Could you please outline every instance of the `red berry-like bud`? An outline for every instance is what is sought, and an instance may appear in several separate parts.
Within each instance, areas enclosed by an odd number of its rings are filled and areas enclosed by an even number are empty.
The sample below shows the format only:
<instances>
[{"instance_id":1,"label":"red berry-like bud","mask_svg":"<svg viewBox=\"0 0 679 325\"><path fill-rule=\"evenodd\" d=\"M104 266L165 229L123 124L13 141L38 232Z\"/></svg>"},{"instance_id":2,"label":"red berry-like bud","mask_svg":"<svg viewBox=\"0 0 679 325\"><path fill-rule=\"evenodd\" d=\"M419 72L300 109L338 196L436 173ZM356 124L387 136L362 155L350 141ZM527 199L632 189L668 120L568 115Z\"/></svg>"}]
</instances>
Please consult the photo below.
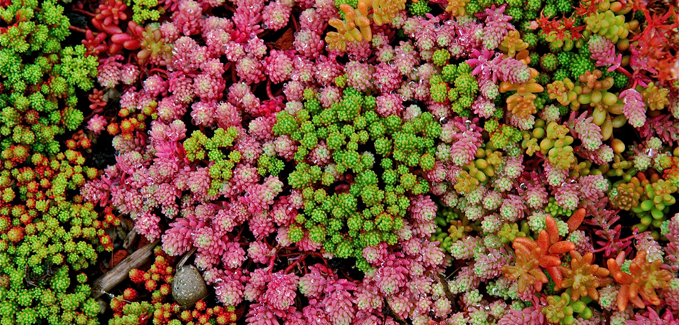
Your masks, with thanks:
<instances>
[{"instance_id":1,"label":"red berry-like bud","mask_svg":"<svg viewBox=\"0 0 679 325\"><path fill-rule=\"evenodd\" d=\"M117 135L120 131L120 129L117 123L112 123L107 126L107 131L112 135Z\"/></svg>"},{"instance_id":2,"label":"red berry-like bud","mask_svg":"<svg viewBox=\"0 0 679 325\"><path fill-rule=\"evenodd\" d=\"M32 197L28 199L27 198L26 205L27 207L32 209L35 208L36 200ZM33 193L30 192L26 194L28 195L26 196L33 196ZM30 222L30 217L29 220L28 218L29 222ZM26 224L28 223L23 223Z\"/></svg>"},{"instance_id":3,"label":"red berry-like bud","mask_svg":"<svg viewBox=\"0 0 679 325\"><path fill-rule=\"evenodd\" d=\"M21 145L11 146L13 158L12 156L12 161L16 163L23 163L29 156L30 152L27 146L23 145ZM10 169L12 168L8 168L6 169Z\"/></svg>"},{"instance_id":4,"label":"red berry-like bud","mask_svg":"<svg viewBox=\"0 0 679 325\"><path fill-rule=\"evenodd\" d=\"M86 138L82 138L84 139L80 140L80 146L85 149L89 149L90 148L92 143L90 139Z\"/></svg>"},{"instance_id":5,"label":"red berry-like bud","mask_svg":"<svg viewBox=\"0 0 679 325\"><path fill-rule=\"evenodd\" d=\"M28 192L33 193L34 193L38 192L39 188L39 184L35 181L31 181L31 182L27 184L27 188Z\"/></svg>"},{"instance_id":6,"label":"red berry-like bud","mask_svg":"<svg viewBox=\"0 0 679 325\"><path fill-rule=\"evenodd\" d=\"M129 109L125 108L121 108L118 115L122 118L127 118L125 117L129 116Z\"/></svg>"},{"instance_id":7,"label":"red berry-like bud","mask_svg":"<svg viewBox=\"0 0 679 325\"><path fill-rule=\"evenodd\" d=\"M129 301L133 301L137 299L138 298L138 294L136 290L132 288L128 288L124 290L123 295L124 299Z\"/></svg>"},{"instance_id":8,"label":"red berry-like bud","mask_svg":"<svg viewBox=\"0 0 679 325\"><path fill-rule=\"evenodd\" d=\"M228 323L228 320L225 314L219 314L216 319L216 323L220 325L224 325Z\"/></svg>"},{"instance_id":9,"label":"red berry-like bud","mask_svg":"<svg viewBox=\"0 0 679 325\"><path fill-rule=\"evenodd\" d=\"M145 279L145 272L137 269L132 269L131 271L130 269L129 275L130 279L135 283L138 284L144 281Z\"/></svg>"},{"instance_id":10,"label":"red berry-like bud","mask_svg":"<svg viewBox=\"0 0 679 325\"><path fill-rule=\"evenodd\" d=\"M164 314L164 313L163 309L156 309L154 312L154 322L155 324L155 320L162 321L165 319Z\"/></svg>"},{"instance_id":11,"label":"red berry-like bud","mask_svg":"<svg viewBox=\"0 0 679 325\"><path fill-rule=\"evenodd\" d=\"M125 120L121 123L120 128L123 134L124 133L131 133L134 129L134 124L129 120Z\"/></svg>"},{"instance_id":12,"label":"red berry-like bud","mask_svg":"<svg viewBox=\"0 0 679 325\"><path fill-rule=\"evenodd\" d=\"M20 227L12 227L7 234L8 240L12 241L12 242L16 243L20 241L24 238L24 229Z\"/></svg>"},{"instance_id":13,"label":"red berry-like bud","mask_svg":"<svg viewBox=\"0 0 679 325\"><path fill-rule=\"evenodd\" d=\"M156 290L152 292L152 302L157 303L164 301L164 297L160 292L159 290Z\"/></svg>"},{"instance_id":14,"label":"red berry-like bud","mask_svg":"<svg viewBox=\"0 0 679 325\"><path fill-rule=\"evenodd\" d=\"M6 216L0 216L0 233L4 233L10 230L12 224L10 218Z\"/></svg>"},{"instance_id":15,"label":"red berry-like bud","mask_svg":"<svg viewBox=\"0 0 679 325\"><path fill-rule=\"evenodd\" d=\"M66 145L68 149L75 150L77 146L77 144L73 139L70 139L66 140Z\"/></svg>"},{"instance_id":16,"label":"red berry-like bud","mask_svg":"<svg viewBox=\"0 0 679 325\"><path fill-rule=\"evenodd\" d=\"M182 320L186 322L191 321L193 317L192 316L190 311L184 310L186 311L182 311L180 317Z\"/></svg>"},{"instance_id":17,"label":"red berry-like bud","mask_svg":"<svg viewBox=\"0 0 679 325\"><path fill-rule=\"evenodd\" d=\"M111 300L110 305L113 311L118 314L122 313L125 303L120 298L116 297Z\"/></svg>"},{"instance_id":18,"label":"red berry-like bud","mask_svg":"<svg viewBox=\"0 0 679 325\"><path fill-rule=\"evenodd\" d=\"M208 315L204 314L205 315L201 315L198 321L201 324L208 324L209 322L210 317Z\"/></svg>"},{"instance_id":19,"label":"red berry-like bud","mask_svg":"<svg viewBox=\"0 0 679 325\"><path fill-rule=\"evenodd\" d=\"M112 213L108 213L104 216L104 220L109 223L113 223L114 220L117 219Z\"/></svg>"},{"instance_id":20,"label":"red berry-like bud","mask_svg":"<svg viewBox=\"0 0 679 325\"><path fill-rule=\"evenodd\" d=\"M161 294L165 296L170 294L171 292L171 288L169 284L162 284L159 290Z\"/></svg>"},{"instance_id":21,"label":"red berry-like bud","mask_svg":"<svg viewBox=\"0 0 679 325\"><path fill-rule=\"evenodd\" d=\"M145 286L148 291L154 291L157 287L157 282L153 280L150 279L145 282Z\"/></svg>"},{"instance_id":22,"label":"red berry-like bud","mask_svg":"<svg viewBox=\"0 0 679 325\"><path fill-rule=\"evenodd\" d=\"M26 225L30 223L34 220L33 219L28 213L23 213L20 218L18 219L22 221L20 222ZM27 203L26 206L30 208L30 206L27 201ZM35 204L35 200L33 200L33 204Z\"/></svg>"},{"instance_id":23,"label":"red berry-like bud","mask_svg":"<svg viewBox=\"0 0 679 325\"><path fill-rule=\"evenodd\" d=\"M204 301L200 300L195 304L195 309L199 311L202 311L206 309L207 305Z\"/></svg>"},{"instance_id":24,"label":"red berry-like bud","mask_svg":"<svg viewBox=\"0 0 679 325\"><path fill-rule=\"evenodd\" d=\"M100 237L100 243L105 246L111 244L111 239L109 235L103 235L101 236Z\"/></svg>"}]
</instances>

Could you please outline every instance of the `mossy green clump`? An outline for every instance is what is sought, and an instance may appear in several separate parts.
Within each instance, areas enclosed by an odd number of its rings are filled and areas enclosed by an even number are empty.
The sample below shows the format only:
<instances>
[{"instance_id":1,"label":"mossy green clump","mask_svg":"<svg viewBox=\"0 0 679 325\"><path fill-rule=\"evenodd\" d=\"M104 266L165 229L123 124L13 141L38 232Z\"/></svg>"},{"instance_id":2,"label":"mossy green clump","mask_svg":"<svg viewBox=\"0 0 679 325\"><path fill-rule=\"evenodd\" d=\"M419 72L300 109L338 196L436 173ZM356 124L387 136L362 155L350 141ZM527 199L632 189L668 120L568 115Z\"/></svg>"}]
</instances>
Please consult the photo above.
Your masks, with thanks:
<instances>
[{"instance_id":1,"label":"mossy green clump","mask_svg":"<svg viewBox=\"0 0 679 325\"><path fill-rule=\"evenodd\" d=\"M74 150L65 150L55 138L80 128L85 116L77 107L76 89L91 90L97 71L97 56L88 56L83 45L63 47L62 43L70 34L68 18L63 15L64 9L53 0L40 1L28 0L13 2L0 10L0 17L8 27L0 31L0 115L0 153L2 161L0 172L0 292L0 323L5 324L98 324L99 305L91 296L90 287L80 274L95 264L99 253L113 250L111 238L103 231L110 226L119 224L119 220L109 211L102 213L95 211L93 204L87 203L75 192L88 180L98 176L97 169L88 167L81 152Z\"/></svg>"},{"instance_id":2,"label":"mossy green clump","mask_svg":"<svg viewBox=\"0 0 679 325\"><path fill-rule=\"evenodd\" d=\"M284 112L279 113L274 132L278 135L287 135L294 139L314 138L314 142L301 140L295 156L298 164L287 180L293 189L301 191L304 199L304 208L290 229L289 238L294 242L301 240L306 232L311 240L324 246L326 250L342 258L356 257L358 267L363 270L369 267L361 254L364 247L377 245L382 242L393 244L397 242L396 231L403 227L403 219L413 196L429 192L429 183L417 174L416 170L431 170L436 162L434 144L441 132L441 125L429 112L423 112L407 122L395 114L382 118L374 109L373 99L351 88L347 88L341 101L312 114L305 110L298 112L294 115ZM318 148L323 148L324 164L317 164L308 156L312 153L318 157ZM354 181L342 191L342 179L349 177Z\"/></svg>"}]
</instances>

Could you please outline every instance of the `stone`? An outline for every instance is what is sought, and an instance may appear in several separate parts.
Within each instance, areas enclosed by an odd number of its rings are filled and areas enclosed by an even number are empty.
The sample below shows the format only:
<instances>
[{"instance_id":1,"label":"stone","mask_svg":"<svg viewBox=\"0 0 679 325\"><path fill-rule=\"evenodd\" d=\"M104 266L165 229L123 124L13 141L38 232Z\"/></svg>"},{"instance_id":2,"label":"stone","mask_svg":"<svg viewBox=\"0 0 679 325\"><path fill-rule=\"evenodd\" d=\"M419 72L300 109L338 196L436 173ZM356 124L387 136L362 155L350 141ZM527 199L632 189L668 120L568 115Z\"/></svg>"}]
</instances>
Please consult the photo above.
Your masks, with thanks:
<instances>
[{"instance_id":1,"label":"stone","mask_svg":"<svg viewBox=\"0 0 679 325\"><path fill-rule=\"evenodd\" d=\"M172 293L174 300L184 308L188 308L194 305L198 301L204 298L208 295L208 290L203 278L197 268L192 265L184 265L175 274L172 286Z\"/></svg>"}]
</instances>

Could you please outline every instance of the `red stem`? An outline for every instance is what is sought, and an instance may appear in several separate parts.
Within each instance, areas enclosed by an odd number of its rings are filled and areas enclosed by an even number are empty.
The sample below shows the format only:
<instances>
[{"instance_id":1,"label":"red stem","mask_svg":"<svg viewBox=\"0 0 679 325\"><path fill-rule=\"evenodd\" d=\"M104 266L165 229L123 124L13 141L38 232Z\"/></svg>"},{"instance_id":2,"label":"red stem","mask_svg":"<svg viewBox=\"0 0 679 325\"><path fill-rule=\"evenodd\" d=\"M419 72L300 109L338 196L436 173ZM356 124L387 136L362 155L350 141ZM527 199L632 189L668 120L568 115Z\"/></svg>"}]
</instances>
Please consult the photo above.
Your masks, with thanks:
<instances>
[{"instance_id":1,"label":"red stem","mask_svg":"<svg viewBox=\"0 0 679 325\"><path fill-rule=\"evenodd\" d=\"M295 15L291 15L293 24L294 31L297 32L298 32L300 28L298 23L295 17Z\"/></svg>"},{"instance_id":2,"label":"red stem","mask_svg":"<svg viewBox=\"0 0 679 325\"><path fill-rule=\"evenodd\" d=\"M278 253L280 249L276 249L276 250L271 258L271 259L268 266L269 270L268 274L272 274L273 266L277 257L278 257Z\"/></svg>"},{"instance_id":3,"label":"red stem","mask_svg":"<svg viewBox=\"0 0 679 325\"><path fill-rule=\"evenodd\" d=\"M70 30L85 34L86 32L86 30L81 28L80 28L70 25L69 28Z\"/></svg>"},{"instance_id":4,"label":"red stem","mask_svg":"<svg viewBox=\"0 0 679 325\"><path fill-rule=\"evenodd\" d=\"M267 82L266 89L268 97L270 100L274 100L274 95L272 94L271 87L271 80L269 79L267 79Z\"/></svg>"},{"instance_id":5,"label":"red stem","mask_svg":"<svg viewBox=\"0 0 679 325\"><path fill-rule=\"evenodd\" d=\"M292 264L289 265L284 271L284 273L288 273L289 272L298 264L305 259L308 255L304 255L298 259Z\"/></svg>"},{"instance_id":6,"label":"red stem","mask_svg":"<svg viewBox=\"0 0 679 325\"><path fill-rule=\"evenodd\" d=\"M328 267L328 265L327 261L323 256L321 253L317 252L311 252L307 254L323 259L322 260L326 267Z\"/></svg>"},{"instance_id":7,"label":"red stem","mask_svg":"<svg viewBox=\"0 0 679 325\"><path fill-rule=\"evenodd\" d=\"M162 69L157 68L153 68L148 71L150 72L156 72L164 74L167 76L167 71Z\"/></svg>"},{"instance_id":8,"label":"red stem","mask_svg":"<svg viewBox=\"0 0 679 325\"><path fill-rule=\"evenodd\" d=\"M345 277L346 278L350 281L354 282L352 281L356 281L354 280L343 270L341 270L342 273Z\"/></svg>"},{"instance_id":9,"label":"red stem","mask_svg":"<svg viewBox=\"0 0 679 325\"><path fill-rule=\"evenodd\" d=\"M83 10L78 8L73 8L72 11L80 13L88 16L93 18L97 16L96 15L88 11Z\"/></svg>"},{"instance_id":10,"label":"red stem","mask_svg":"<svg viewBox=\"0 0 679 325\"><path fill-rule=\"evenodd\" d=\"M616 71L620 72L626 75L627 77L632 78L632 74L625 69L620 66L619 65L616 69Z\"/></svg>"},{"instance_id":11,"label":"red stem","mask_svg":"<svg viewBox=\"0 0 679 325\"><path fill-rule=\"evenodd\" d=\"M236 74L236 71L235 66L232 70L231 68L232 81L235 85L238 81Z\"/></svg>"},{"instance_id":12,"label":"red stem","mask_svg":"<svg viewBox=\"0 0 679 325\"><path fill-rule=\"evenodd\" d=\"M277 256L277 254L276 256L275 254L271 257L270 262L268 267L270 268L269 273L271 273L273 268L274 263Z\"/></svg>"}]
</instances>

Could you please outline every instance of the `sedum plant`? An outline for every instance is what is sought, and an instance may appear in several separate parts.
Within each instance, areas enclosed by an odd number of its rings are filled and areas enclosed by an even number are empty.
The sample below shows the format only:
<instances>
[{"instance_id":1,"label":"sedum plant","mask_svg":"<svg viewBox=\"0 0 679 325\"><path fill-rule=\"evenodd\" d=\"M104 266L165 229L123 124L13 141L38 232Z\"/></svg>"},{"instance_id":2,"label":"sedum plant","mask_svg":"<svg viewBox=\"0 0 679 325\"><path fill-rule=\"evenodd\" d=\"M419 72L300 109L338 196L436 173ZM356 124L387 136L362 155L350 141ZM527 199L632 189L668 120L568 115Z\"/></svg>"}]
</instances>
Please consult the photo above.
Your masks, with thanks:
<instances>
[{"instance_id":1,"label":"sedum plant","mask_svg":"<svg viewBox=\"0 0 679 325\"><path fill-rule=\"evenodd\" d=\"M98 176L98 170L85 165L86 159L72 142L72 149L62 148L59 138L77 129L84 120L84 114L75 107L78 103L77 90L90 90L97 72L97 57L86 56L84 46L62 46L62 42L70 35L70 22L64 14L64 8L55 1L29 1L15 1L0 7L1 26L0 33L0 194L0 324L98 324L99 303L90 297L91 289L88 284L87 269L96 264L99 253L112 250L113 244L104 230L111 225L119 224L118 219L109 211L102 213L95 211L92 203L85 203L73 192L87 181ZM89 139L78 142L89 148Z\"/></svg>"}]
</instances>

